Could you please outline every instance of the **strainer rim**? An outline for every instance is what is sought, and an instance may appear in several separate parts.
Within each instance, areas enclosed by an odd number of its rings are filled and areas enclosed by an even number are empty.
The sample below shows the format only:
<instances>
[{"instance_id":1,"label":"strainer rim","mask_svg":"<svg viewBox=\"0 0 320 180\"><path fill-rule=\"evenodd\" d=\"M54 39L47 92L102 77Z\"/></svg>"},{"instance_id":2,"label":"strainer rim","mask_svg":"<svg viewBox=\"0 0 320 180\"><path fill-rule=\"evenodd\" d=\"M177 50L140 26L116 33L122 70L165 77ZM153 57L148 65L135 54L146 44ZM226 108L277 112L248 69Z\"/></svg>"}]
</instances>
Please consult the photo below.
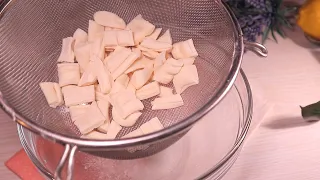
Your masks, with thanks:
<instances>
[{"instance_id":1,"label":"strainer rim","mask_svg":"<svg viewBox=\"0 0 320 180\"><path fill-rule=\"evenodd\" d=\"M244 45L242 33L241 29L232 12L228 9L224 3L215 1L223 9L224 9L232 22L234 33L234 38L235 38L233 63L230 69L229 68L229 73L226 79L222 84L220 88L214 96L204 105L197 111L188 117L162 130L149 134L137 137L125 139L105 140L95 140L81 139L71 136L61 134L36 124L32 121L15 112L13 108L5 101L4 97L0 93L0 100L1 108L5 110L8 114L12 116L13 120L21 125L26 128L49 139L56 141L63 144L70 144L75 146L84 147L94 147L95 149L102 148L108 149L129 147L143 144L154 143L161 140L168 138L174 134L176 134L190 127L199 120L205 115L213 109L225 96L229 91L233 85L240 70L244 49ZM0 21L2 16L10 6L15 0L5 0L3 4L0 4Z\"/></svg>"}]
</instances>

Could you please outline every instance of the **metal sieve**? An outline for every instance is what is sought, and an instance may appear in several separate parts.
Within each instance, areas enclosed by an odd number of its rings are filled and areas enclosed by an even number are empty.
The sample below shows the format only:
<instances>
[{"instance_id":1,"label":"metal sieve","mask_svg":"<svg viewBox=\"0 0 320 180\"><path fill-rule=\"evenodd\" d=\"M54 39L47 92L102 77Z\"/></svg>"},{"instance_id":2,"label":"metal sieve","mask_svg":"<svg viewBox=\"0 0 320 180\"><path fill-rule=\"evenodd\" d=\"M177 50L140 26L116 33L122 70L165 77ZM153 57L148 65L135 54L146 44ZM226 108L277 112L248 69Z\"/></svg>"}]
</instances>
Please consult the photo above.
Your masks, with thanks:
<instances>
[{"instance_id":1,"label":"metal sieve","mask_svg":"<svg viewBox=\"0 0 320 180\"><path fill-rule=\"evenodd\" d=\"M2 108L12 117L14 121L42 136L65 145L65 150L57 169L55 176L58 180L64 165L68 160L68 179L72 179L72 174L74 154L79 150L107 158L122 159L140 158L154 154L168 147L184 135L192 126L196 122L218 104L231 87L239 71L244 48L250 50L263 57L267 56L267 51L261 44L244 42L240 28L233 15L220 0L134 0L96 0L92 1L84 0L49 0L45 1L35 0L24 1L20 0L4 0L0 5L0 103ZM195 63L199 73L200 84L192 87L182 94L185 106L171 110L161 111L151 111L150 100L143 101L145 108L139 122L133 127L124 129L118 134L118 138L137 128L142 124L154 117L158 117L166 129L144 136L127 139L119 139L107 141L89 140L80 139L78 130L71 121L68 111L65 107L54 109L49 107L38 85L40 82L51 81L57 81L57 71L56 64L60 51L62 38L71 36L77 28L87 29L88 20L92 18L94 13L100 10L106 10L115 13L128 22L140 13L147 20L164 29L170 29L174 43L180 41L192 38L199 55Z\"/></svg>"},{"instance_id":2,"label":"metal sieve","mask_svg":"<svg viewBox=\"0 0 320 180\"><path fill-rule=\"evenodd\" d=\"M189 180L193 179L206 180L220 180L232 165L237 158L240 152L250 125L252 113L252 100L250 88L244 72L242 70L237 77L232 88L219 104L190 129L190 131L178 141L166 149L154 155L143 158L130 160L117 160L97 157L86 153L78 152L75 157L74 179L81 180L86 180L90 179L99 180L105 180L109 179L114 180ZM22 145L32 161L45 177L52 179L57 162L58 163L63 152L63 146L43 138L18 125L18 132Z\"/></svg>"}]
</instances>

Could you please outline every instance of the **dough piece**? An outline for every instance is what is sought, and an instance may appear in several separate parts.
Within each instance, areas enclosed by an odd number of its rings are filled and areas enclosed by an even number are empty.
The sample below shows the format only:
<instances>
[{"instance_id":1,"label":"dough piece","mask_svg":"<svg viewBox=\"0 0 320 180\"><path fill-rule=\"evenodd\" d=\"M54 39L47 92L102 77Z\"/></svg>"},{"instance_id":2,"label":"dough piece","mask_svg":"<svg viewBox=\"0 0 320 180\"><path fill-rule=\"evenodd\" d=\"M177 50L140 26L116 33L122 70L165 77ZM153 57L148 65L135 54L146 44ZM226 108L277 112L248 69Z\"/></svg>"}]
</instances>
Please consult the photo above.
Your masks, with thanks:
<instances>
[{"instance_id":1,"label":"dough piece","mask_svg":"<svg viewBox=\"0 0 320 180\"><path fill-rule=\"evenodd\" d=\"M156 40L159 36L162 30L162 28L156 28L151 35L150 35L145 38L149 38L154 39Z\"/></svg>"},{"instance_id":2,"label":"dough piece","mask_svg":"<svg viewBox=\"0 0 320 180\"><path fill-rule=\"evenodd\" d=\"M149 121L149 125L150 123L154 131L158 131L162 129L164 129L164 127L161 123L159 119L157 117L153 118Z\"/></svg>"},{"instance_id":3,"label":"dough piece","mask_svg":"<svg viewBox=\"0 0 320 180\"><path fill-rule=\"evenodd\" d=\"M103 38L104 28L103 26L98 24L97 22L90 20L89 19L88 34L88 41L91 42L95 41L97 39L101 39Z\"/></svg>"},{"instance_id":4,"label":"dough piece","mask_svg":"<svg viewBox=\"0 0 320 180\"><path fill-rule=\"evenodd\" d=\"M122 90L118 92L113 94L110 94L110 101L113 106L116 106L121 107L125 104L136 99L136 97L134 93L132 91L128 90Z\"/></svg>"},{"instance_id":5,"label":"dough piece","mask_svg":"<svg viewBox=\"0 0 320 180\"><path fill-rule=\"evenodd\" d=\"M176 95L169 96L158 98L151 102L152 106L152 110L170 109L175 108L182 106L184 105L182 97L178 94Z\"/></svg>"},{"instance_id":6,"label":"dough piece","mask_svg":"<svg viewBox=\"0 0 320 180\"><path fill-rule=\"evenodd\" d=\"M179 61L182 61L184 65L184 66L189 65L193 65L195 61L195 57L193 57L189 58L179 59Z\"/></svg>"},{"instance_id":7,"label":"dough piece","mask_svg":"<svg viewBox=\"0 0 320 180\"><path fill-rule=\"evenodd\" d=\"M136 47L131 47L131 51L133 52L140 53L140 57L137 59L140 59L144 57L142 53L141 55L141 50Z\"/></svg>"},{"instance_id":8,"label":"dough piece","mask_svg":"<svg viewBox=\"0 0 320 180\"><path fill-rule=\"evenodd\" d=\"M80 81L78 82L78 86L86 86L95 84L97 81L96 71L94 67L94 62L92 61L90 61L87 67L81 77Z\"/></svg>"},{"instance_id":9,"label":"dough piece","mask_svg":"<svg viewBox=\"0 0 320 180\"><path fill-rule=\"evenodd\" d=\"M152 125L148 122L145 123L140 126L140 129L144 135L149 134L154 132Z\"/></svg>"},{"instance_id":10,"label":"dough piece","mask_svg":"<svg viewBox=\"0 0 320 180\"><path fill-rule=\"evenodd\" d=\"M115 109L116 107L118 113L120 117L126 119L127 117L135 112L140 111L144 109L144 105L143 104L140 100L136 99L131 101L130 101L122 106L123 107L115 106Z\"/></svg>"},{"instance_id":11,"label":"dough piece","mask_svg":"<svg viewBox=\"0 0 320 180\"><path fill-rule=\"evenodd\" d=\"M175 59L180 59L193 57L197 57L198 55L197 51L196 50L192 39L191 39L184 41L173 44L172 54Z\"/></svg>"},{"instance_id":12,"label":"dough piece","mask_svg":"<svg viewBox=\"0 0 320 180\"><path fill-rule=\"evenodd\" d=\"M74 32L73 37L75 41L74 44L74 48L75 50L78 46L83 45L88 41L88 34L83 30L79 28Z\"/></svg>"},{"instance_id":13,"label":"dough piece","mask_svg":"<svg viewBox=\"0 0 320 180\"><path fill-rule=\"evenodd\" d=\"M166 52L166 59L173 58L172 54L168 52Z\"/></svg>"},{"instance_id":14,"label":"dough piece","mask_svg":"<svg viewBox=\"0 0 320 180\"><path fill-rule=\"evenodd\" d=\"M152 34L155 29L155 26L149 22L144 19L143 18L141 14L140 14L134 18L127 26L126 29L131 30L132 30L134 37L134 41L136 46L137 45L147 36L151 34Z\"/></svg>"},{"instance_id":15,"label":"dough piece","mask_svg":"<svg viewBox=\"0 0 320 180\"><path fill-rule=\"evenodd\" d=\"M133 32L130 30L119 30L121 31L117 31L117 42L119 46L123 46L125 47L129 46L133 46L135 45L134 41Z\"/></svg>"},{"instance_id":16,"label":"dough piece","mask_svg":"<svg viewBox=\"0 0 320 180\"><path fill-rule=\"evenodd\" d=\"M129 133L122 137L123 138L130 138L140 136L144 135L143 134L142 130L139 128Z\"/></svg>"},{"instance_id":17,"label":"dough piece","mask_svg":"<svg viewBox=\"0 0 320 180\"><path fill-rule=\"evenodd\" d=\"M169 58L169 59L165 61L164 65L163 65L157 69L156 68L154 74L153 79L158 82L163 84L167 84L171 82L175 74L176 75L180 71L183 65L183 62L178 60L172 59L174 58Z\"/></svg>"},{"instance_id":18,"label":"dough piece","mask_svg":"<svg viewBox=\"0 0 320 180\"><path fill-rule=\"evenodd\" d=\"M168 59L167 59L165 63L168 64L169 64L175 67L182 67L184 65L183 61L174 59L175 58L170 58Z\"/></svg>"},{"instance_id":19,"label":"dough piece","mask_svg":"<svg viewBox=\"0 0 320 180\"><path fill-rule=\"evenodd\" d=\"M182 67L181 71L176 75L174 77L173 82L175 89L178 94L180 94L189 87L194 85L199 84L199 79L197 69L195 65L188 65L183 67Z\"/></svg>"},{"instance_id":20,"label":"dough piece","mask_svg":"<svg viewBox=\"0 0 320 180\"><path fill-rule=\"evenodd\" d=\"M148 49L159 52L171 50L172 49L172 45L166 42L163 42L149 38L145 38L141 43L140 46L141 46Z\"/></svg>"},{"instance_id":21,"label":"dough piece","mask_svg":"<svg viewBox=\"0 0 320 180\"><path fill-rule=\"evenodd\" d=\"M154 73L153 80L154 80L160 83L164 84L168 84L172 81L174 76L161 69L158 69L154 71Z\"/></svg>"},{"instance_id":22,"label":"dough piece","mask_svg":"<svg viewBox=\"0 0 320 180\"><path fill-rule=\"evenodd\" d=\"M55 108L58 106L59 106L63 105L64 101L63 100L61 89L58 83L48 82L42 82L39 84L42 91L45 96L46 99L50 107Z\"/></svg>"},{"instance_id":23,"label":"dough piece","mask_svg":"<svg viewBox=\"0 0 320 180\"><path fill-rule=\"evenodd\" d=\"M144 106L140 100L138 100L133 92L129 90L122 90L117 93L113 94L110 95L110 101L111 103L117 111L120 117L125 119L126 118L131 114L138 111L143 110Z\"/></svg>"},{"instance_id":24,"label":"dough piece","mask_svg":"<svg viewBox=\"0 0 320 180\"><path fill-rule=\"evenodd\" d=\"M93 58L94 67L95 73L97 77L97 79L99 83L100 91L105 94L109 93L111 90L112 86L112 82L111 75L107 68L104 65L102 61L98 58Z\"/></svg>"},{"instance_id":25,"label":"dough piece","mask_svg":"<svg viewBox=\"0 0 320 180\"><path fill-rule=\"evenodd\" d=\"M64 38L62 42L62 46L60 55L58 59L58 62L65 62L74 63L74 61L75 55L73 50L74 42L74 38L70 37L66 38Z\"/></svg>"},{"instance_id":26,"label":"dough piece","mask_svg":"<svg viewBox=\"0 0 320 180\"><path fill-rule=\"evenodd\" d=\"M140 126L140 130L144 133L142 134L147 134L152 133L156 131L158 131L164 128L163 126L157 117L153 118L149 121Z\"/></svg>"},{"instance_id":27,"label":"dough piece","mask_svg":"<svg viewBox=\"0 0 320 180\"><path fill-rule=\"evenodd\" d=\"M153 65L153 61L143 56L143 57L135 61L135 62L123 73L128 74L137 70L138 70L142 69L146 67L151 67L149 66Z\"/></svg>"},{"instance_id":28,"label":"dough piece","mask_svg":"<svg viewBox=\"0 0 320 180\"><path fill-rule=\"evenodd\" d=\"M159 96L161 97L172 96L173 94L172 90L173 92L173 89L163 86L160 86L160 92Z\"/></svg>"},{"instance_id":29,"label":"dough piece","mask_svg":"<svg viewBox=\"0 0 320 180\"><path fill-rule=\"evenodd\" d=\"M139 50L137 51L131 52L131 53L123 62L112 74L113 79L116 79L128 69L141 55L141 51Z\"/></svg>"},{"instance_id":30,"label":"dough piece","mask_svg":"<svg viewBox=\"0 0 320 180\"><path fill-rule=\"evenodd\" d=\"M105 31L112 30L116 30L116 29L108 27L105 27L104 29Z\"/></svg>"},{"instance_id":31,"label":"dough piece","mask_svg":"<svg viewBox=\"0 0 320 180\"><path fill-rule=\"evenodd\" d=\"M109 129L110 125L111 122L105 122L104 124L97 128L97 130L98 130L104 133L107 133Z\"/></svg>"},{"instance_id":32,"label":"dough piece","mask_svg":"<svg viewBox=\"0 0 320 180\"><path fill-rule=\"evenodd\" d=\"M74 32L73 37L75 40L76 41L83 42L87 42L88 40L88 36L87 32L86 32L83 30L79 28Z\"/></svg>"},{"instance_id":33,"label":"dough piece","mask_svg":"<svg viewBox=\"0 0 320 180\"><path fill-rule=\"evenodd\" d=\"M99 24L103 26L109 27L112 28L120 29L124 29L126 28L126 24L124 20L117 15L111 12L105 11L99 11L94 14L94 20Z\"/></svg>"},{"instance_id":34,"label":"dough piece","mask_svg":"<svg viewBox=\"0 0 320 180\"><path fill-rule=\"evenodd\" d=\"M113 49L117 46L118 46L117 34L117 30L108 30L104 31L103 45L107 48L109 49Z\"/></svg>"},{"instance_id":35,"label":"dough piece","mask_svg":"<svg viewBox=\"0 0 320 180\"><path fill-rule=\"evenodd\" d=\"M92 60L94 58L98 58L102 61L103 61L105 53L105 49L103 45L103 39L99 39L101 38L95 40L91 43L90 56L90 60Z\"/></svg>"},{"instance_id":36,"label":"dough piece","mask_svg":"<svg viewBox=\"0 0 320 180\"><path fill-rule=\"evenodd\" d=\"M136 89L140 89L142 86L148 82L152 74L153 70L153 68L151 67L147 67L141 70L138 70L134 72L130 80L130 82Z\"/></svg>"},{"instance_id":37,"label":"dough piece","mask_svg":"<svg viewBox=\"0 0 320 180\"><path fill-rule=\"evenodd\" d=\"M96 91L95 92L95 100L98 101L106 101L110 102L110 99L108 94L104 94L100 92Z\"/></svg>"},{"instance_id":38,"label":"dough piece","mask_svg":"<svg viewBox=\"0 0 320 180\"><path fill-rule=\"evenodd\" d=\"M106 140L108 139L106 134L95 131L93 131L89 133L81 136L82 139L89 139L102 140Z\"/></svg>"},{"instance_id":39,"label":"dough piece","mask_svg":"<svg viewBox=\"0 0 320 180\"><path fill-rule=\"evenodd\" d=\"M74 123L78 128L81 133L81 134L85 134L89 133L103 124L105 120L105 118L99 109L96 102L94 100L83 117L75 121Z\"/></svg>"},{"instance_id":40,"label":"dough piece","mask_svg":"<svg viewBox=\"0 0 320 180\"><path fill-rule=\"evenodd\" d=\"M158 82L152 82L144 86L136 91L136 95L139 100L142 100L150 98L159 94L160 94L160 88Z\"/></svg>"},{"instance_id":41,"label":"dough piece","mask_svg":"<svg viewBox=\"0 0 320 180\"><path fill-rule=\"evenodd\" d=\"M148 51L142 51L142 53L143 55L152 59L157 58L155 57L159 56L159 53L155 51L151 50L146 50Z\"/></svg>"},{"instance_id":42,"label":"dough piece","mask_svg":"<svg viewBox=\"0 0 320 180\"><path fill-rule=\"evenodd\" d=\"M166 59L166 52L164 51L162 52L155 58L154 63L154 69L158 69L160 67L165 63Z\"/></svg>"},{"instance_id":43,"label":"dough piece","mask_svg":"<svg viewBox=\"0 0 320 180\"><path fill-rule=\"evenodd\" d=\"M135 94L136 92L136 88L129 82L128 86L127 86L126 90L128 90Z\"/></svg>"},{"instance_id":44,"label":"dough piece","mask_svg":"<svg viewBox=\"0 0 320 180\"><path fill-rule=\"evenodd\" d=\"M69 85L74 85L78 84L78 83L80 79L80 68L78 63L65 63L61 64L58 64L58 69L59 85L62 87Z\"/></svg>"},{"instance_id":45,"label":"dough piece","mask_svg":"<svg viewBox=\"0 0 320 180\"><path fill-rule=\"evenodd\" d=\"M107 139L115 139L118 133L120 132L122 128L119 124L114 121L112 121L109 126L107 134Z\"/></svg>"},{"instance_id":46,"label":"dough piece","mask_svg":"<svg viewBox=\"0 0 320 180\"><path fill-rule=\"evenodd\" d=\"M128 85L130 79L129 78L126 74L123 74L117 78L113 84L110 94L114 94L118 92L126 89Z\"/></svg>"},{"instance_id":47,"label":"dough piece","mask_svg":"<svg viewBox=\"0 0 320 180\"><path fill-rule=\"evenodd\" d=\"M138 45L137 48L141 50L143 55L151 59L153 59L157 57L157 55L158 57L160 53L156 51L149 49L140 45Z\"/></svg>"},{"instance_id":48,"label":"dough piece","mask_svg":"<svg viewBox=\"0 0 320 180\"><path fill-rule=\"evenodd\" d=\"M80 87L72 85L68 86L66 86L62 88L62 92L64 97L65 103L65 105L69 107L86 103L89 103L95 101L95 95L94 86L92 85L90 86Z\"/></svg>"},{"instance_id":49,"label":"dough piece","mask_svg":"<svg viewBox=\"0 0 320 180\"><path fill-rule=\"evenodd\" d=\"M110 104L108 101L101 100L96 102L98 103L97 104L99 109L105 118L105 123L108 122L110 122L109 112Z\"/></svg>"},{"instance_id":50,"label":"dough piece","mask_svg":"<svg viewBox=\"0 0 320 180\"><path fill-rule=\"evenodd\" d=\"M89 105L79 105L75 106L70 106L69 109L72 122L78 121L77 120L82 118L88 110L88 108L91 106Z\"/></svg>"},{"instance_id":51,"label":"dough piece","mask_svg":"<svg viewBox=\"0 0 320 180\"><path fill-rule=\"evenodd\" d=\"M118 77L115 81L115 83L119 83L120 84L125 88L128 86L130 79L128 75L126 74L122 74L122 75Z\"/></svg>"},{"instance_id":52,"label":"dough piece","mask_svg":"<svg viewBox=\"0 0 320 180\"><path fill-rule=\"evenodd\" d=\"M103 61L106 66L107 66L107 61L110 59L114 58L114 56L116 56L118 52L122 50L126 48L125 47L118 46L116 47L115 48L111 50L106 48L105 50L108 54Z\"/></svg>"},{"instance_id":53,"label":"dough piece","mask_svg":"<svg viewBox=\"0 0 320 180\"><path fill-rule=\"evenodd\" d=\"M126 118L122 118L114 107L113 106L112 112L112 116L114 121L115 121L120 125L124 127L130 127L134 125L142 114L141 112L135 112L131 114Z\"/></svg>"},{"instance_id":54,"label":"dough piece","mask_svg":"<svg viewBox=\"0 0 320 180\"><path fill-rule=\"evenodd\" d=\"M158 41L170 44L172 45L172 39L171 34L169 28L164 34L157 39Z\"/></svg>"},{"instance_id":55,"label":"dough piece","mask_svg":"<svg viewBox=\"0 0 320 180\"><path fill-rule=\"evenodd\" d=\"M178 74L181 69L183 65L183 62L182 61L171 58L169 58L161 68L164 71L169 74L174 75Z\"/></svg>"},{"instance_id":56,"label":"dough piece","mask_svg":"<svg viewBox=\"0 0 320 180\"><path fill-rule=\"evenodd\" d=\"M99 100L101 101L97 101L97 104L101 112L105 118L104 124L98 127L98 130L102 132L107 133L109 126L111 121L110 120L109 114L110 104L108 101L104 100Z\"/></svg>"},{"instance_id":57,"label":"dough piece","mask_svg":"<svg viewBox=\"0 0 320 180\"><path fill-rule=\"evenodd\" d=\"M128 48L120 48L122 47L118 48L110 55L109 55L105 61L106 61L106 65L111 73L113 73L131 54L132 53L130 49Z\"/></svg>"},{"instance_id":58,"label":"dough piece","mask_svg":"<svg viewBox=\"0 0 320 180\"><path fill-rule=\"evenodd\" d=\"M125 47L130 46L134 46L134 43L133 34L131 30L106 30L104 33L104 45L106 49L115 49L115 47L120 46Z\"/></svg>"},{"instance_id":59,"label":"dough piece","mask_svg":"<svg viewBox=\"0 0 320 180\"><path fill-rule=\"evenodd\" d=\"M80 67L80 72L83 73L88 66L89 62L90 62L90 58L91 44L86 44L76 47L75 48L75 52L74 50L75 54L76 60L78 63Z\"/></svg>"}]
</instances>

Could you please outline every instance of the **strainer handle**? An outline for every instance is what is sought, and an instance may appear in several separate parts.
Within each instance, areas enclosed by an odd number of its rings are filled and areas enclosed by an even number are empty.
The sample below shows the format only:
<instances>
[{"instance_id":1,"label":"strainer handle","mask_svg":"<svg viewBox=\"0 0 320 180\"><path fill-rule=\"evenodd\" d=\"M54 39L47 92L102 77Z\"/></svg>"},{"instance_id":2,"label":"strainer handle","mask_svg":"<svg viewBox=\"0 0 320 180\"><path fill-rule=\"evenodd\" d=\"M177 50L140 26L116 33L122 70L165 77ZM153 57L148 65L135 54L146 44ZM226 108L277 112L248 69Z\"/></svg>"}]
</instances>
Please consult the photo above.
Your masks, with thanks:
<instances>
[{"instance_id":1,"label":"strainer handle","mask_svg":"<svg viewBox=\"0 0 320 180\"><path fill-rule=\"evenodd\" d=\"M72 180L73 178L74 161L76 152L77 152L78 148L77 146L72 146L68 144L66 144L65 147L65 149L61 158L55 171L54 175L54 179L57 180L62 180L62 176L61 175L63 169L66 163L67 163L67 176L66 180Z\"/></svg>"},{"instance_id":2,"label":"strainer handle","mask_svg":"<svg viewBox=\"0 0 320 180\"><path fill-rule=\"evenodd\" d=\"M266 48L266 47L261 44L254 42L244 41L245 49L253 52L259 56L262 57L267 57L268 53L267 49Z\"/></svg>"}]
</instances>

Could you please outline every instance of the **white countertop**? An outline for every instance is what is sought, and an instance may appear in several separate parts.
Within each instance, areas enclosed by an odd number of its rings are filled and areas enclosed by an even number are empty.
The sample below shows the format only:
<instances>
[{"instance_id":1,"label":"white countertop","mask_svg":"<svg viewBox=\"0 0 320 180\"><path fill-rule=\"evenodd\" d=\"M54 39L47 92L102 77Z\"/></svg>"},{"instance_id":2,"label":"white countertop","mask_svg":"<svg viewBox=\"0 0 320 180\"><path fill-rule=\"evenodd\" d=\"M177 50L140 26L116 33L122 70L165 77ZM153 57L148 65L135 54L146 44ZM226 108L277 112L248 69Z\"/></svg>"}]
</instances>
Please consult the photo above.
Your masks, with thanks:
<instances>
[{"instance_id":1,"label":"white countertop","mask_svg":"<svg viewBox=\"0 0 320 180\"><path fill-rule=\"evenodd\" d=\"M299 114L299 105L306 105L320 100L320 47L313 46L305 40L300 30L293 33L289 33L289 38L285 39L278 38L279 43L277 44L271 41L266 44L270 55L265 59L261 59L249 52L244 56L243 68L248 77L254 93L270 103L274 107L266 116L261 124L247 140L244 148L235 164L224 179L227 180L282 180L288 179L297 180L315 180L319 179L320 173L320 163L318 163L320 158L320 122L311 124L303 122ZM0 173L1 179L8 179L13 180L18 178L13 174L2 164L21 148L16 132L16 126L4 113L0 112ZM262 119L254 119L257 123Z\"/></svg>"},{"instance_id":2,"label":"white countertop","mask_svg":"<svg viewBox=\"0 0 320 180\"><path fill-rule=\"evenodd\" d=\"M244 60L243 67L248 77L253 90L254 94L258 93L271 103L275 104L273 109L266 116L257 130L248 138L244 148L235 164L225 177L224 180L285 180L289 179L296 180L318 180L320 176L320 123L306 123L301 118L299 105L303 106L320 100L320 47L313 46L305 40L301 32L297 30L298 31L289 33L289 38L284 40L278 37L279 43L268 42L267 47L269 51L269 55L267 59L261 59L257 58L252 54L247 54Z\"/></svg>"}]
</instances>

